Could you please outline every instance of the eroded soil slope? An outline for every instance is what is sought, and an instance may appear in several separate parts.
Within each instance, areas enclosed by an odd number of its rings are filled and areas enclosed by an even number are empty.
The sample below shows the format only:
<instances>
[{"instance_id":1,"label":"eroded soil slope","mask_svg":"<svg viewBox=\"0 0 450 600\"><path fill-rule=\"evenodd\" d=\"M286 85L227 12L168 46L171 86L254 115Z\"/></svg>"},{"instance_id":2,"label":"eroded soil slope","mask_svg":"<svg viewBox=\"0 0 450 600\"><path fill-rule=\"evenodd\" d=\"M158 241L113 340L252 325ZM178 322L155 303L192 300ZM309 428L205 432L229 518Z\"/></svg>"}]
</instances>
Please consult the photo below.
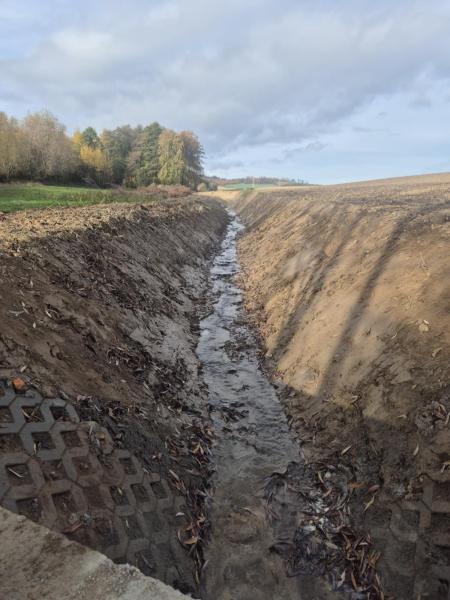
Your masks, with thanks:
<instances>
[{"instance_id":1,"label":"eroded soil slope","mask_svg":"<svg viewBox=\"0 0 450 600\"><path fill-rule=\"evenodd\" d=\"M195 350L201 305L209 261L221 239L228 218L219 204L188 199L181 201L165 201L139 206L115 205L21 213L2 217L0 224L0 390L1 451L0 500L4 505L102 551L116 560L133 562L145 573L161 579L186 592L197 590L201 556L197 543L184 544L206 523L202 508L211 434L205 419L206 403Z\"/></svg>"},{"instance_id":2,"label":"eroded soil slope","mask_svg":"<svg viewBox=\"0 0 450 600\"><path fill-rule=\"evenodd\" d=\"M377 561L387 595L399 598L448 598L450 575L450 338L450 181L446 179L419 179L245 194L234 203L247 229L240 242L240 257L244 272L241 280L246 292L246 303L262 336L266 360L275 376L287 386L283 392L285 407L307 460L317 466L317 484L330 499L333 494L326 480L337 469L346 474L345 506L355 531L371 535L382 557L371 555L370 561ZM363 548L360 553L362 569L366 560Z\"/></svg>"}]
</instances>

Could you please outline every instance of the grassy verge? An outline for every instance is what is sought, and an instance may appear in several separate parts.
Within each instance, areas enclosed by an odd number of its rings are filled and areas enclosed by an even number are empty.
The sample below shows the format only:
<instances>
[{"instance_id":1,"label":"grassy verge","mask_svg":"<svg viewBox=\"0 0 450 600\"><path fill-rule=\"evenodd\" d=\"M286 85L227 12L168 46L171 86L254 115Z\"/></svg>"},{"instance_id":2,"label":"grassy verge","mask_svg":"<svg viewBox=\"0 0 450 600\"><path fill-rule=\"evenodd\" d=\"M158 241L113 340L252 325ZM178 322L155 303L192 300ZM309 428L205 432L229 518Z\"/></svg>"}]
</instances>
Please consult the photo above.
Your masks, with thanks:
<instances>
[{"instance_id":1,"label":"grassy verge","mask_svg":"<svg viewBox=\"0 0 450 600\"><path fill-rule=\"evenodd\" d=\"M141 196L135 193L117 190L101 190L88 188L64 186L49 186L37 184L0 184L0 212L11 212L29 209L35 209L51 207L82 206L118 202L142 202L151 201L153 197L145 195Z\"/></svg>"}]
</instances>

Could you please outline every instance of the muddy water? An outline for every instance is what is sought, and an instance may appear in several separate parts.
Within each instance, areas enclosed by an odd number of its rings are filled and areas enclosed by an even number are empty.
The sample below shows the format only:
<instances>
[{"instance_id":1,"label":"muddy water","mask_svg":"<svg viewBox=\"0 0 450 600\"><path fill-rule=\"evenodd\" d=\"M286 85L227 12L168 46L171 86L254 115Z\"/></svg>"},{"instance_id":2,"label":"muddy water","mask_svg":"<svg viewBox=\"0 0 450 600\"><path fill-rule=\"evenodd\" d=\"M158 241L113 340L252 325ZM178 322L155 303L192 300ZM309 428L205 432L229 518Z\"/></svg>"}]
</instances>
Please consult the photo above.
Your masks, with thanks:
<instances>
[{"instance_id":1,"label":"muddy water","mask_svg":"<svg viewBox=\"0 0 450 600\"><path fill-rule=\"evenodd\" d=\"M267 517L263 491L265 479L274 472L284 472L289 462L299 460L298 451L290 437L285 416L272 386L258 367L255 342L249 329L242 320L241 293L233 282L233 277L239 270L236 253L236 236L242 227L233 215L220 252L214 263L211 273L215 304L213 312L201 322L201 336L197 351L204 367L204 376L209 388L211 411L216 433L214 456L216 471L213 482L213 500L210 513L212 527L211 538L206 549L205 588L203 597L209 600L287 600L301 597L296 579L286 577L280 559L270 548L274 541L274 533ZM285 514L278 517L285 520L290 516Z\"/></svg>"}]
</instances>

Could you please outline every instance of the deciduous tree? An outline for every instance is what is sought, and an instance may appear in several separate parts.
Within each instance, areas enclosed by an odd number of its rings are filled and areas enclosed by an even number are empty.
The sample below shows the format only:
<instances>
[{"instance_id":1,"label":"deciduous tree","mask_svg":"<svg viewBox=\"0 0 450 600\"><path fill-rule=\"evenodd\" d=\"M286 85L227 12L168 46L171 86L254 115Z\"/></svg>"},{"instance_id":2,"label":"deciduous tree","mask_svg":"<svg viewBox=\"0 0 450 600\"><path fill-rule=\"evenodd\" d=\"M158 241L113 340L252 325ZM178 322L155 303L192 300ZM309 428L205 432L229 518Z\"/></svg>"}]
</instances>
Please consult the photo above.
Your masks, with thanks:
<instances>
[{"instance_id":1,"label":"deciduous tree","mask_svg":"<svg viewBox=\"0 0 450 600\"><path fill-rule=\"evenodd\" d=\"M76 170L77 160L73 145L66 134L65 128L48 110L28 115L21 124L21 131L23 147L21 165L21 169L25 177L36 180L52 179L59 180L67 179Z\"/></svg>"},{"instance_id":2,"label":"deciduous tree","mask_svg":"<svg viewBox=\"0 0 450 600\"><path fill-rule=\"evenodd\" d=\"M183 150L183 141L180 135L171 130L165 129L161 134L159 138L159 179L162 184L178 184L182 183L183 175L185 168L185 164Z\"/></svg>"},{"instance_id":3,"label":"deciduous tree","mask_svg":"<svg viewBox=\"0 0 450 600\"><path fill-rule=\"evenodd\" d=\"M197 136L192 131L182 131L179 135L183 144L183 159L184 163L182 180L181 183L196 190L198 185L201 182L203 174L203 167L202 163L204 152Z\"/></svg>"},{"instance_id":4,"label":"deciduous tree","mask_svg":"<svg viewBox=\"0 0 450 600\"><path fill-rule=\"evenodd\" d=\"M21 133L18 122L14 119L9 117L4 113L0 111L0 180L7 181L16 176L20 173L23 147Z\"/></svg>"}]
</instances>

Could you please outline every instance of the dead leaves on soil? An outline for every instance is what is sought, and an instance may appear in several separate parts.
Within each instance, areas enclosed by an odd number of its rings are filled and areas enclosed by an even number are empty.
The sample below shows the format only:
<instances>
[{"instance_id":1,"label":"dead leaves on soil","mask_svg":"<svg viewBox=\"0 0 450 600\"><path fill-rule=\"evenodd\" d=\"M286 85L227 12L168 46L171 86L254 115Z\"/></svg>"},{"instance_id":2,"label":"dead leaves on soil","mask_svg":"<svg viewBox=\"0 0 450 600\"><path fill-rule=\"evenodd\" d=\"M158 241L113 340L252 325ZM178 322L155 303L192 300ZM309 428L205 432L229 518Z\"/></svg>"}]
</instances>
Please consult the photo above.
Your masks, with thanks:
<instances>
[{"instance_id":1,"label":"dead leaves on soil","mask_svg":"<svg viewBox=\"0 0 450 600\"><path fill-rule=\"evenodd\" d=\"M177 535L180 543L194 560L195 566L194 578L198 585L205 565L203 553L203 544L209 525L205 511L205 502L208 496L204 483L210 472L211 449L214 432L211 426L200 421L195 421L188 426L180 421L180 430L176 430L173 435L166 438L165 443L170 459L181 466L185 475L183 479L172 467L168 471L171 485L181 494L185 496L190 514L188 523L177 530ZM188 483L186 475L190 474L194 478L200 478L200 483L196 485L195 480ZM194 469L188 466L194 460L198 468ZM186 516L180 512L179 516Z\"/></svg>"},{"instance_id":2,"label":"dead leaves on soil","mask_svg":"<svg viewBox=\"0 0 450 600\"><path fill-rule=\"evenodd\" d=\"M288 575L293 576L304 574L320 574L330 577L333 589L349 593L352 599L377 600L388 600L377 572L377 565L382 554L374 548L372 538L368 533L355 531L352 526L350 516L350 500L355 501L355 492L362 500L361 510L362 514L374 508L380 485L348 480L347 471L331 465L318 464L314 470L314 466L302 467L303 471L290 466L285 473L276 473L266 480L265 491L268 515L273 520L279 520L279 508L285 500L286 491L296 498L296 521L298 525L292 541L280 540L272 548L285 558Z\"/></svg>"}]
</instances>

